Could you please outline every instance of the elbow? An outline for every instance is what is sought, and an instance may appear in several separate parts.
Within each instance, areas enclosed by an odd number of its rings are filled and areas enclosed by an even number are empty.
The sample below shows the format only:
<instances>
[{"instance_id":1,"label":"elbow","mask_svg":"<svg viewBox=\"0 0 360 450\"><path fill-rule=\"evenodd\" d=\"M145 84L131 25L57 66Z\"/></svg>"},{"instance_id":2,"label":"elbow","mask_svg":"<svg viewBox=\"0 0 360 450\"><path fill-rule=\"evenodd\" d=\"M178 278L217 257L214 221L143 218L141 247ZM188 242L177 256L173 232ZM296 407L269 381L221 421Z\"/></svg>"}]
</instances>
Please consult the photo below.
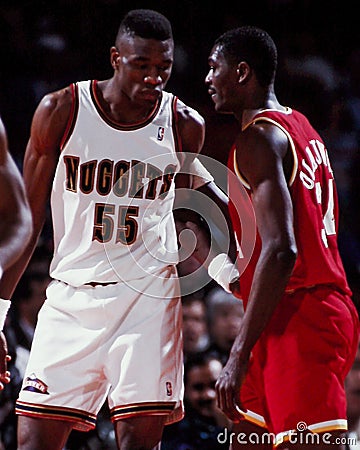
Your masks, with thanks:
<instances>
[{"instance_id":1,"label":"elbow","mask_svg":"<svg viewBox=\"0 0 360 450\"><path fill-rule=\"evenodd\" d=\"M34 230L32 216L30 211L26 211L28 212L23 216L23 223L22 227L26 242L29 242Z\"/></svg>"},{"instance_id":2,"label":"elbow","mask_svg":"<svg viewBox=\"0 0 360 450\"><path fill-rule=\"evenodd\" d=\"M34 229L32 216L29 206L23 205L20 209L17 217L17 221L18 237L20 239L24 248L30 241L33 234Z\"/></svg>"},{"instance_id":3,"label":"elbow","mask_svg":"<svg viewBox=\"0 0 360 450\"><path fill-rule=\"evenodd\" d=\"M285 272L291 273L295 264L297 257L297 249L295 245L289 245L284 248L278 249L276 258L278 262Z\"/></svg>"}]
</instances>

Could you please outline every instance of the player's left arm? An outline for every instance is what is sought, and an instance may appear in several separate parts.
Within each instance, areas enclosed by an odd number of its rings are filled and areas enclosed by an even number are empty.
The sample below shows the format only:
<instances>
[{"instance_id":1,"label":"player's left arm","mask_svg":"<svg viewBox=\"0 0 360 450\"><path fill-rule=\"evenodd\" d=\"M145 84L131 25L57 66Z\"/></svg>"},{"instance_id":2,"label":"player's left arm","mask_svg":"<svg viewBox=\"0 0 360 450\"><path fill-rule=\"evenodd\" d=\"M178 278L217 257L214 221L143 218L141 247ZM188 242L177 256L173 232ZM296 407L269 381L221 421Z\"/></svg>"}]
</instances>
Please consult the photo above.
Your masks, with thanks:
<instances>
[{"instance_id":1,"label":"player's left arm","mask_svg":"<svg viewBox=\"0 0 360 450\"><path fill-rule=\"evenodd\" d=\"M237 152L238 167L242 167L242 172L250 185L257 226L261 240L261 252L255 270L248 302L246 317L242 325L242 350L245 357L249 355L255 343L266 326L283 295L295 263L297 254L297 249L294 231L294 224L293 205L284 167L284 162L289 151L288 139L284 132L273 124L255 124L244 134L247 138L240 144L243 152Z\"/></svg>"},{"instance_id":2,"label":"player's left arm","mask_svg":"<svg viewBox=\"0 0 360 450\"><path fill-rule=\"evenodd\" d=\"M296 260L297 251L293 225L293 205L284 170L284 159L288 151L288 141L286 136L278 127L268 124L259 124L251 126L239 135L236 143L237 153L237 164L250 187L255 214L262 245L260 255L255 269L248 301L241 328L233 344L229 358L216 384L218 405L232 421L238 419L238 407L242 408L239 398L238 393L246 374L251 351L269 322L284 292Z\"/></svg>"},{"instance_id":3,"label":"player's left arm","mask_svg":"<svg viewBox=\"0 0 360 450\"><path fill-rule=\"evenodd\" d=\"M205 135L205 122L202 116L196 111L180 102L178 108L178 128L182 151L182 165L181 172L175 178L177 189L184 188L178 197L175 205L175 217L178 222L178 231L182 230L181 225L185 228L190 228L195 234L197 243L193 255L196 259L208 269L210 276L216 280L225 290L230 291L229 283L234 283L238 276L237 270L233 263L236 257L236 247L233 235L228 209L228 197L216 184L213 177L202 164L197 157L203 147ZM188 209L176 209L179 202L186 205L186 189L195 189L206 197L209 207L206 212L207 216L203 222L199 221L197 206L196 202L192 202L190 194L188 202ZM222 250L220 245L209 232L209 221L218 219L220 213L223 224L225 220L229 238L227 248ZM233 288L238 290L238 286L234 284Z\"/></svg>"},{"instance_id":4,"label":"player's left arm","mask_svg":"<svg viewBox=\"0 0 360 450\"><path fill-rule=\"evenodd\" d=\"M205 140L205 120L196 110L186 105L182 102L179 99L176 104L176 126L181 149L180 148L179 156L181 163L181 171L176 175L175 182L177 187L191 188L192 184L191 165L194 160L201 151Z\"/></svg>"}]
</instances>

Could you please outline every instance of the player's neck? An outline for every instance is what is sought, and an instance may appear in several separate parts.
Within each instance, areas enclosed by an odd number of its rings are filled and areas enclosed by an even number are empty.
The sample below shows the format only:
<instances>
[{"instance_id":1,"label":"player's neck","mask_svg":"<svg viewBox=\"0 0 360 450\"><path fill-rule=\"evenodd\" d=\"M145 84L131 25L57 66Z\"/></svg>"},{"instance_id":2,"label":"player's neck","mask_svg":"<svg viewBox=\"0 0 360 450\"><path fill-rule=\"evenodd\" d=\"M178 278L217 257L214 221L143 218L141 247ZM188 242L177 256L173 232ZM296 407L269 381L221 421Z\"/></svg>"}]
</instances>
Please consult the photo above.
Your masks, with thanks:
<instances>
[{"instance_id":1,"label":"player's neck","mask_svg":"<svg viewBox=\"0 0 360 450\"><path fill-rule=\"evenodd\" d=\"M110 80L105 80L107 81L98 82L96 86L96 100L103 113L112 121L121 124L131 124L144 122L150 117L157 105L157 103L153 104L143 105L136 104L124 94L116 89L114 89Z\"/></svg>"},{"instance_id":2,"label":"player's neck","mask_svg":"<svg viewBox=\"0 0 360 450\"><path fill-rule=\"evenodd\" d=\"M275 101L271 100L266 102L263 106L257 108L251 109L252 108L246 109L244 110L242 116L242 124L243 126L248 123L258 114L263 111L270 110L277 111L281 111L285 112L289 109L282 105L276 100Z\"/></svg>"}]
</instances>

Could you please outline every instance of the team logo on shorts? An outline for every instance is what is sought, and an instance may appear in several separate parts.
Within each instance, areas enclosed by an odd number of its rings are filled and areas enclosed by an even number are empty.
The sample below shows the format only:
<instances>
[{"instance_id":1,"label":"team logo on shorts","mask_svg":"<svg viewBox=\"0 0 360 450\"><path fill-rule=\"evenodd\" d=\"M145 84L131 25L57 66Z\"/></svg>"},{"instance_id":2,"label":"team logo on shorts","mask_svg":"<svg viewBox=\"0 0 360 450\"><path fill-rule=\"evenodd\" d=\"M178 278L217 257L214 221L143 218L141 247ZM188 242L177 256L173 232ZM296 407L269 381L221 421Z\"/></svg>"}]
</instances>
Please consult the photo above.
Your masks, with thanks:
<instances>
[{"instance_id":1,"label":"team logo on shorts","mask_svg":"<svg viewBox=\"0 0 360 450\"><path fill-rule=\"evenodd\" d=\"M48 388L48 387L45 383L38 379L34 373L31 374L31 375L24 380L24 385L23 390L25 390L43 394L49 395Z\"/></svg>"},{"instance_id":2,"label":"team logo on shorts","mask_svg":"<svg viewBox=\"0 0 360 450\"><path fill-rule=\"evenodd\" d=\"M166 395L168 396L172 396L172 386L171 382L166 382Z\"/></svg>"},{"instance_id":3,"label":"team logo on shorts","mask_svg":"<svg viewBox=\"0 0 360 450\"><path fill-rule=\"evenodd\" d=\"M165 131L164 127L159 127L158 130L157 139L160 141L162 141L164 137L164 133Z\"/></svg>"}]
</instances>

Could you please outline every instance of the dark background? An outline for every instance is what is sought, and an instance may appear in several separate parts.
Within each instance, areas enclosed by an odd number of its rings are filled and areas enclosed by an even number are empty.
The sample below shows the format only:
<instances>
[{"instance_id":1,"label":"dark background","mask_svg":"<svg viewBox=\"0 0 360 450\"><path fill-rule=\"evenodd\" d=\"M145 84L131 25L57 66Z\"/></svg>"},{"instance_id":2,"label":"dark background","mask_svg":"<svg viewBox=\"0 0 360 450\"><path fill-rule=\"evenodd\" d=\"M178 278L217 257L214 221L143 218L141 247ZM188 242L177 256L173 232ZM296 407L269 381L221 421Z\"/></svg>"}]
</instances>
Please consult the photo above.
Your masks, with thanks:
<instances>
[{"instance_id":1,"label":"dark background","mask_svg":"<svg viewBox=\"0 0 360 450\"><path fill-rule=\"evenodd\" d=\"M347 1L295 0L222 1L218 2L198 1L152 1L78 0L32 1L0 0L0 27L1 81L0 111L8 127L14 153L23 153L32 114L36 105L44 93L81 79L94 78L100 79L110 77L112 72L109 60L109 48L113 44L120 21L125 12L135 7L148 7L156 9L165 14L172 22L176 47L176 57L173 74L167 87L206 115L212 107L208 98L203 80L207 72L207 58L213 42L218 35L230 28L244 24L252 24L265 28L273 37L279 49L279 73L276 85L280 101L289 102L309 113L316 126L327 127L329 111L323 105L330 102L331 91L336 83L347 84L354 63L350 60L360 48L357 15ZM301 76L308 76L308 80L301 80Z\"/></svg>"}]
</instances>

